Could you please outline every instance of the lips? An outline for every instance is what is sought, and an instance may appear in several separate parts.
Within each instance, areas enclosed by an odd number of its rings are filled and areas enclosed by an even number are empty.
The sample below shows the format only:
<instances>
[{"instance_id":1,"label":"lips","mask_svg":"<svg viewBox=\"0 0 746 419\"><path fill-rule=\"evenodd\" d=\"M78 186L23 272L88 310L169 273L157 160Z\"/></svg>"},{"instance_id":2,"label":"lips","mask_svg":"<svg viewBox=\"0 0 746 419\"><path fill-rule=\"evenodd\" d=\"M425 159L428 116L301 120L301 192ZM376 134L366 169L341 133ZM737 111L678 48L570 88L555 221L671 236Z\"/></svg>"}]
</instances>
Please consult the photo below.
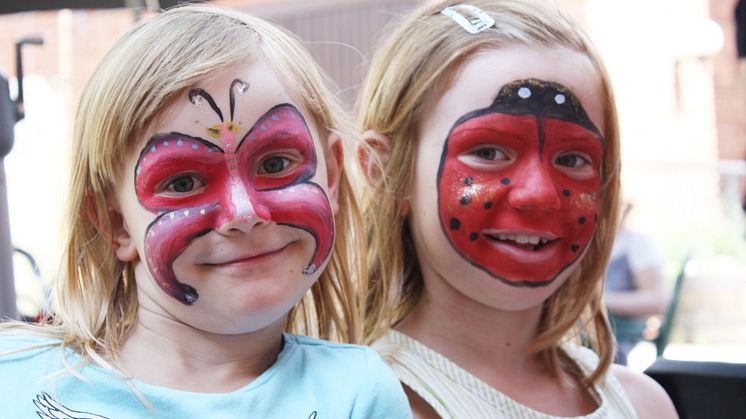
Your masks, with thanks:
<instances>
[{"instance_id":1,"label":"lips","mask_svg":"<svg viewBox=\"0 0 746 419\"><path fill-rule=\"evenodd\" d=\"M239 267L257 264L278 255L291 245L293 243L289 243L282 246L270 248L263 250L255 251L246 255L230 256L226 257L224 256L213 262L205 262L200 264L203 265L213 267Z\"/></svg>"},{"instance_id":2,"label":"lips","mask_svg":"<svg viewBox=\"0 0 746 419\"><path fill-rule=\"evenodd\" d=\"M481 232L480 237L497 253L509 258L511 264L517 267L521 265L528 266L535 264L545 264L549 263L556 257L562 238L552 234L545 234L486 230Z\"/></svg>"}]
</instances>

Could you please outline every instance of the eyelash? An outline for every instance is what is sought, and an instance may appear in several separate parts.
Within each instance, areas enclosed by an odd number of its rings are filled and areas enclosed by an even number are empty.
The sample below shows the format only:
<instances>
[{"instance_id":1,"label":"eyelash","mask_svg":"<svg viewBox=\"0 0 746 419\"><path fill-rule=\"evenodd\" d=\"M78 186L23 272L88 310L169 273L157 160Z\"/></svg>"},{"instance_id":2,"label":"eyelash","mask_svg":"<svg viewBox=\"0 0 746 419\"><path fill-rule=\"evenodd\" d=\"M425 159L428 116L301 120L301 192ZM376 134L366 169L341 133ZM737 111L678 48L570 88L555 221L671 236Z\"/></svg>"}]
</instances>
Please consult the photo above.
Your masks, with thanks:
<instances>
[{"instance_id":1,"label":"eyelash","mask_svg":"<svg viewBox=\"0 0 746 419\"><path fill-rule=\"evenodd\" d=\"M177 175L166 180L159 189L166 193L173 194L187 195L205 186L206 182L200 177L194 174L185 173L183 174ZM185 179L190 181L190 184L186 184L190 189L185 191L180 191L176 190L176 182L180 180L185 180Z\"/></svg>"},{"instance_id":2,"label":"eyelash","mask_svg":"<svg viewBox=\"0 0 746 419\"><path fill-rule=\"evenodd\" d=\"M261 176L273 177L278 177L283 176L291 172L301 164L302 164L305 159L303 154L299 151L294 149L290 149L286 150L276 150L260 159L258 163L257 174ZM267 170L267 164L277 160L281 160L283 164L281 169L272 171Z\"/></svg>"},{"instance_id":3,"label":"eyelash","mask_svg":"<svg viewBox=\"0 0 746 419\"><path fill-rule=\"evenodd\" d=\"M468 153L482 160L490 161L505 160L511 160L509 153L499 147L493 146L482 146L473 149ZM487 155L484 155L486 151Z\"/></svg>"},{"instance_id":4,"label":"eyelash","mask_svg":"<svg viewBox=\"0 0 746 419\"><path fill-rule=\"evenodd\" d=\"M289 166L292 164L292 160L290 158L283 156L273 155L263 159L260 163L258 173L268 175L275 175L284 171ZM277 170L268 170L267 164L279 160L282 162L282 167Z\"/></svg>"},{"instance_id":5,"label":"eyelash","mask_svg":"<svg viewBox=\"0 0 746 419\"><path fill-rule=\"evenodd\" d=\"M572 153L561 154L555 158L555 164L564 167L571 169L577 169L586 165L590 166L591 162L590 158L580 153L570 152ZM559 163L561 159L565 159L568 158L575 158L575 164L568 165ZM582 160L578 166L578 160Z\"/></svg>"}]
</instances>

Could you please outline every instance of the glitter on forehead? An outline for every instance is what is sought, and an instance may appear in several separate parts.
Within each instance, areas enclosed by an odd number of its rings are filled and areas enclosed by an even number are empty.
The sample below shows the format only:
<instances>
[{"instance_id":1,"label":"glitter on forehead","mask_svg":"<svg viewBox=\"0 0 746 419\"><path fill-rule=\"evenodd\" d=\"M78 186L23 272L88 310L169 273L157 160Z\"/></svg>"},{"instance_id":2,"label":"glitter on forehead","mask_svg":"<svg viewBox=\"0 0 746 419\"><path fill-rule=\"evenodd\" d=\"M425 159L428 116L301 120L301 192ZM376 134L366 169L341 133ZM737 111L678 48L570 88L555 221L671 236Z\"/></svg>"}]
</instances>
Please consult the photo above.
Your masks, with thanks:
<instances>
[{"instance_id":1,"label":"glitter on forehead","mask_svg":"<svg viewBox=\"0 0 746 419\"><path fill-rule=\"evenodd\" d=\"M197 95L190 95L189 99L192 104L196 107L201 107L204 101L204 97Z\"/></svg>"},{"instance_id":2,"label":"glitter on forehead","mask_svg":"<svg viewBox=\"0 0 746 419\"><path fill-rule=\"evenodd\" d=\"M246 83L240 80L236 80L236 84L235 82L234 87L236 93L240 94L244 94L248 91L249 85Z\"/></svg>"}]
</instances>

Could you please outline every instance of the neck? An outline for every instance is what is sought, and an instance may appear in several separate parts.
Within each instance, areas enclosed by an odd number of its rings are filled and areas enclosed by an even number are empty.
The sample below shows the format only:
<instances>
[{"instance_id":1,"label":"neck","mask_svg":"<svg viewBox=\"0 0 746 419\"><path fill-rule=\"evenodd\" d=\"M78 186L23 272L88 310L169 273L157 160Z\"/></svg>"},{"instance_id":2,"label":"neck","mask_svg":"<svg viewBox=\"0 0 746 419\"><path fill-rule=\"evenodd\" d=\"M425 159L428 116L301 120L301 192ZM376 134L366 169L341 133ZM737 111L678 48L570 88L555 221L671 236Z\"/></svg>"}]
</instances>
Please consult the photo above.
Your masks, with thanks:
<instances>
[{"instance_id":1,"label":"neck","mask_svg":"<svg viewBox=\"0 0 746 419\"><path fill-rule=\"evenodd\" d=\"M426 279L422 297L412 313L397 326L398 330L410 336L450 359L470 372L481 371L485 373L485 380L490 382L489 373L485 369L494 370L497 375L504 376L512 371L522 375L526 374L527 368L534 371L539 367L535 357L527 351L535 336L542 309L541 305L524 310L502 310L482 304L461 293L441 278Z\"/></svg>"},{"instance_id":2,"label":"neck","mask_svg":"<svg viewBox=\"0 0 746 419\"><path fill-rule=\"evenodd\" d=\"M170 317L140 307L138 321L126 338L120 353L121 361L126 372L136 379L146 383L180 390L211 393L232 391L247 385L274 364L282 347L282 332L283 320L255 332L239 334L216 334L197 329Z\"/></svg>"}]
</instances>

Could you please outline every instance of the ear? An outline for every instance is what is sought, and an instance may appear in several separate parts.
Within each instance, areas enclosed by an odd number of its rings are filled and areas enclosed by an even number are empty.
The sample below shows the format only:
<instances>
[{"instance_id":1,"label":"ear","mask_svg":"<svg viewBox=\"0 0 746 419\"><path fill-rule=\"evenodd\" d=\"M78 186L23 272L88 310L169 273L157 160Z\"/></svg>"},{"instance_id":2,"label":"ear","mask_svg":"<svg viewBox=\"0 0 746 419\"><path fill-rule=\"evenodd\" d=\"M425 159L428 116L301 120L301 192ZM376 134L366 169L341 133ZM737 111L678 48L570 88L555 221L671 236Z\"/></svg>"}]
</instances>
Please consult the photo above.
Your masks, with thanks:
<instances>
[{"instance_id":1,"label":"ear","mask_svg":"<svg viewBox=\"0 0 746 419\"><path fill-rule=\"evenodd\" d=\"M114 253L121 262L131 262L137 260L139 257L135 243L128 230L126 222L120 211L113 208L109 209L109 214L111 233L111 240Z\"/></svg>"},{"instance_id":2,"label":"ear","mask_svg":"<svg viewBox=\"0 0 746 419\"><path fill-rule=\"evenodd\" d=\"M362 138L363 144L358 147L358 160L368 182L372 186L377 186L379 182L383 179L383 167L390 157L391 147L391 140L389 137L372 130L369 130L362 134Z\"/></svg>"},{"instance_id":3,"label":"ear","mask_svg":"<svg viewBox=\"0 0 746 419\"><path fill-rule=\"evenodd\" d=\"M333 213L337 214L338 208L338 199L339 187L343 169L343 146L339 134L335 132L331 132L328 137L327 142L327 147L325 152L325 156L327 172L327 182Z\"/></svg>"}]
</instances>

